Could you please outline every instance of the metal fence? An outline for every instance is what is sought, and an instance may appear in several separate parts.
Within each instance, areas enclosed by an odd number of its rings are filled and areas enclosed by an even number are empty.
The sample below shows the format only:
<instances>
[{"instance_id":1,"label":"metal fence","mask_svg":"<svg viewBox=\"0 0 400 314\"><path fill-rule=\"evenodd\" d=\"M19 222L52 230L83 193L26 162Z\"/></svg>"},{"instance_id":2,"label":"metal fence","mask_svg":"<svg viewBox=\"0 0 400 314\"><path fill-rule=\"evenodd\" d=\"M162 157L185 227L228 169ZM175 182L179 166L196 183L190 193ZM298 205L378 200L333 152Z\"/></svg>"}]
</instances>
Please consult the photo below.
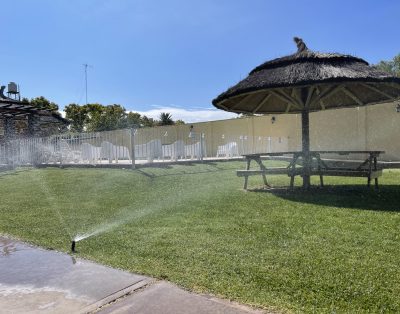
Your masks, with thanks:
<instances>
[{"instance_id":1,"label":"metal fence","mask_svg":"<svg viewBox=\"0 0 400 314\"><path fill-rule=\"evenodd\" d=\"M175 162L193 160L209 160L237 158L245 154L262 152L287 151L287 138L266 137L245 135L197 133L193 131L185 131L174 128L165 129L155 128L123 129L119 130L99 132L91 132L58 135L47 137L14 139L0 145L0 164L18 165L60 164L58 165L76 164L98 165L107 164L134 165L158 162Z\"/></svg>"}]
</instances>

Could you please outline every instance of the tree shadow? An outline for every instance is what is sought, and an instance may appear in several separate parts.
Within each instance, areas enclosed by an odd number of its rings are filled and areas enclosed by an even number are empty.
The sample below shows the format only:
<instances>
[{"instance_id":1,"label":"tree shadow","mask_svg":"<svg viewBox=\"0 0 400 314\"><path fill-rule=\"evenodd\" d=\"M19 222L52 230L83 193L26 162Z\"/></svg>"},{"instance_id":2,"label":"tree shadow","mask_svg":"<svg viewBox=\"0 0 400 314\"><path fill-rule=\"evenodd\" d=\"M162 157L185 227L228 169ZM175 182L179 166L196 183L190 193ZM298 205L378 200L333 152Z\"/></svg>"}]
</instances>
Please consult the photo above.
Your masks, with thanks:
<instances>
[{"instance_id":1,"label":"tree shadow","mask_svg":"<svg viewBox=\"0 0 400 314\"><path fill-rule=\"evenodd\" d=\"M177 176L186 175L192 175L199 174L212 173L226 171L232 171L237 169L237 165L230 167L221 167L218 163L212 162L204 162L202 163L188 163L180 164L181 169L177 170L173 172L157 173L157 174L150 172L153 170L169 170L174 168L173 165L160 165L162 166L154 165L151 167L148 166L135 169L135 171L151 179L159 177ZM192 169L196 165L201 165L208 166L208 169Z\"/></svg>"},{"instance_id":2,"label":"tree shadow","mask_svg":"<svg viewBox=\"0 0 400 314\"><path fill-rule=\"evenodd\" d=\"M21 173L28 172L33 170L33 168L29 167L24 168L10 169L0 171L0 178L8 176L15 176L20 174Z\"/></svg>"},{"instance_id":3,"label":"tree shadow","mask_svg":"<svg viewBox=\"0 0 400 314\"><path fill-rule=\"evenodd\" d=\"M296 187L292 190L286 187L259 188L248 190L251 192L259 192L270 193L278 197L292 202L305 203L316 205L344 208L379 211L400 212L400 185L380 185L378 191L363 185L327 185L323 187L313 186L309 190L305 190L300 187Z\"/></svg>"}]
</instances>

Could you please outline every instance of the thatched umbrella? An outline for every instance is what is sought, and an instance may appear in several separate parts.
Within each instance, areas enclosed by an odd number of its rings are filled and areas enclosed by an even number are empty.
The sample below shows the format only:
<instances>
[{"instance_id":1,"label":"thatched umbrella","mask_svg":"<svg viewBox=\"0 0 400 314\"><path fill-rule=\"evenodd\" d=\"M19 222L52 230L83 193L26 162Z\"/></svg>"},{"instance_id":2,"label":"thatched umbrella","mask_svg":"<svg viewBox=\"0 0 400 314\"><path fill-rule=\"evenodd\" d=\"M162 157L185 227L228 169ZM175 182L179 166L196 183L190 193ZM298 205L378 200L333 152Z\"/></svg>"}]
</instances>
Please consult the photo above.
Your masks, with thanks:
<instances>
[{"instance_id":1,"label":"thatched umbrella","mask_svg":"<svg viewBox=\"0 0 400 314\"><path fill-rule=\"evenodd\" d=\"M355 107L392 101L400 98L400 78L394 77L371 66L364 60L353 56L334 53L322 53L309 50L300 38L294 37L298 51L294 54L263 63L250 72L248 77L226 91L213 100L213 105L220 109L232 112L241 113L268 114L291 113L301 113L302 121L302 149L304 157L303 168L303 187L308 188L310 184L310 174L311 168L309 134L309 112L346 107Z\"/></svg>"}]
</instances>

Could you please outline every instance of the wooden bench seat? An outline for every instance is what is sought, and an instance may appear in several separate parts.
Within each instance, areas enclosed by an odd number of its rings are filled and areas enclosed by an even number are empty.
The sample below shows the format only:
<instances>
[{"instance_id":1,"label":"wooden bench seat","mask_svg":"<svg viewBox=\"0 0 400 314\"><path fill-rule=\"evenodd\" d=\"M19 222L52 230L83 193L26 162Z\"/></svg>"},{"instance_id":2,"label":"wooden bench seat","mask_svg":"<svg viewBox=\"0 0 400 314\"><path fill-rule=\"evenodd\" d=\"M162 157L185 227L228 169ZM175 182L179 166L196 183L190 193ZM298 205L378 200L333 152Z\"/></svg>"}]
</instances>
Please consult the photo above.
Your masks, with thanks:
<instances>
[{"instance_id":1,"label":"wooden bench seat","mask_svg":"<svg viewBox=\"0 0 400 314\"><path fill-rule=\"evenodd\" d=\"M368 178L368 186L370 186L370 182L372 179L376 179L382 175L382 169L368 171L370 169L356 169L338 168L336 169L313 169L309 175L316 175L320 176L320 182L323 187L323 176L334 176L357 177L363 177ZM302 174L302 170L297 168L293 169L284 167L286 168L268 168L257 170L256 169L250 170L237 170L237 177L245 177L244 189L247 189L247 181L249 176L262 175L264 179L264 183L268 186L265 175L287 175L291 178L290 183L290 187L293 188L294 182L294 177ZM374 182L377 188L377 181Z\"/></svg>"},{"instance_id":2,"label":"wooden bench seat","mask_svg":"<svg viewBox=\"0 0 400 314\"><path fill-rule=\"evenodd\" d=\"M300 174L301 172L302 171L296 168L280 167L276 167L274 168L267 168L256 170L250 170L252 169L246 170L237 170L237 173L236 171L238 177L244 177L245 179L243 188L246 190L247 189L248 179L249 176L257 175L261 175L263 179L266 186L269 186L268 181L267 183L266 175L286 175L290 177L291 177L291 186L293 186L294 178L295 176Z\"/></svg>"},{"instance_id":3,"label":"wooden bench seat","mask_svg":"<svg viewBox=\"0 0 400 314\"><path fill-rule=\"evenodd\" d=\"M335 176L339 176L358 177L370 177L370 179L374 179L379 177L382 176L382 170L371 170L371 172L370 173L368 169L361 169L357 170L349 169L324 169L320 170L312 170L311 175Z\"/></svg>"},{"instance_id":4,"label":"wooden bench seat","mask_svg":"<svg viewBox=\"0 0 400 314\"><path fill-rule=\"evenodd\" d=\"M237 176L239 177L243 177L256 175L269 174L271 175L276 174L289 174L289 172L288 168L284 167L286 168L267 168L263 170L237 170Z\"/></svg>"}]
</instances>

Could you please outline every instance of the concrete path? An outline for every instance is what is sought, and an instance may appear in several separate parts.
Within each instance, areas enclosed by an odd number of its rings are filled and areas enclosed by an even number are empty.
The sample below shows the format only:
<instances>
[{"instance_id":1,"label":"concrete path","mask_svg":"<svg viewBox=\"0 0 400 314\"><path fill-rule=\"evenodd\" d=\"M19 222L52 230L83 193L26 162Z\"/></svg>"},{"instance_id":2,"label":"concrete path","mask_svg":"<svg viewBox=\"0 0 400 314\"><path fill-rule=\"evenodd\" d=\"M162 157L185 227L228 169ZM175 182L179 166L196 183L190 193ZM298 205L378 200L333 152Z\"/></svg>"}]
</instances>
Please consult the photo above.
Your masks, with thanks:
<instances>
[{"instance_id":1,"label":"concrete path","mask_svg":"<svg viewBox=\"0 0 400 314\"><path fill-rule=\"evenodd\" d=\"M245 306L233 303L223 300L204 295L199 295L185 291L170 283L162 281L148 286L124 298L122 298L111 306L105 306L98 312L101 314L129 314L133 313L150 314L162 313L163 314L201 314L220 313L226 314L263 313L265 312L253 310Z\"/></svg>"},{"instance_id":2,"label":"concrete path","mask_svg":"<svg viewBox=\"0 0 400 314\"><path fill-rule=\"evenodd\" d=\"M70 255L42 249L0 236L0 313L85 313L98 312L103 314L108 313L139 313L143 314L172 313L177 314L222 313L231 314L254 313L264 313L237 304L203 295L198 295L185 291L170 283L114 269L74 257Z\"/></svg>"}]
</instances>

